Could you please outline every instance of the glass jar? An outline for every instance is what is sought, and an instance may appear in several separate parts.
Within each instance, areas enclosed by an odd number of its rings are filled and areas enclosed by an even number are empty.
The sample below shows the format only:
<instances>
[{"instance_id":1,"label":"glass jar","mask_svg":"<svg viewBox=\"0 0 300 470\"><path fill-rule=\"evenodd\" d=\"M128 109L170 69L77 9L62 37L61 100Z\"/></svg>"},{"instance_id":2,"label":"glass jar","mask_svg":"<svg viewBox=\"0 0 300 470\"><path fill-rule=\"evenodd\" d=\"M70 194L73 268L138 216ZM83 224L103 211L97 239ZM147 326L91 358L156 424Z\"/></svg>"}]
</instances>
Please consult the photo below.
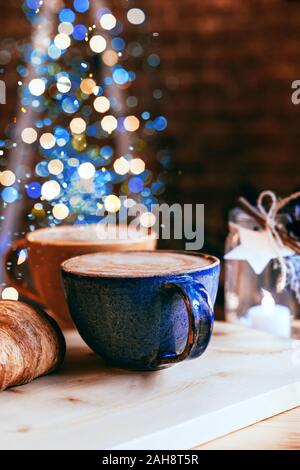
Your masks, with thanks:
<instances>
[{"instance_id":1,"label":"glass jar","mask_svg":"<svg viewBox=\"0 0 300 470\"><path fill-rule=\"evenodd\" d=\"M280 337L300 337L300 307L294 292L287 285L283 291L278 292L278 276L282 273L277 259L271 260L261 274L256 274L247 260L231 260L225 260L225 316L227 321L241 324L250 327L268 332ZM240 245L239 227L262 232L262 229L253 218L249 216L239 208L234 208L229 215L229 231L225 246L225 254Z\"/></svg>"}]
</instances>

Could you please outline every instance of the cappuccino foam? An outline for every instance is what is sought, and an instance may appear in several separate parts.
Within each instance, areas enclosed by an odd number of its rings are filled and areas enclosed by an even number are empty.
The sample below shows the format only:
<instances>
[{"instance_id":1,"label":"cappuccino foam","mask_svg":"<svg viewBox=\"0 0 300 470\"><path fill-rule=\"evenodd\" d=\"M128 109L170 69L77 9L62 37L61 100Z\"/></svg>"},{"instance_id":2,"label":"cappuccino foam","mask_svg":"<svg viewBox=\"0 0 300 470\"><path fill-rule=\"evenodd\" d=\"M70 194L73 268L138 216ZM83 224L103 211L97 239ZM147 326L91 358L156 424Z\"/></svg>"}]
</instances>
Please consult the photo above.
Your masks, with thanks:
<instances>
[{"instance_id":1,"label":"cappuccino foam","mask_svg":"<svg viewBox=\"0 0 300 470\"><path fill-rule=\"evenodd\" d=\"M109 244L137 240L142 240L149 237L146 230L140 230L124 225L107 225L99 223L100 224L80 225L69 225L40 229L28 234L27 238L29 241L53 244L72 244L80 243Z\"/></svg>"},{"instance_id":2,"label":"cappuccino foam","mask_svg":"<svg viewBox=\"0 0 300 470\"><path fill-rule=\"evenodd\" d=\"M160 251L155 251L151 252L107 252L97 253L75 257L65 261L62 265L63 270L70 273L95 277L146 277L159 276L171 274L182 274L196 271L218 262L215 258L207 255L193 255L174 252Z\"/></svg>"}]
</instances>

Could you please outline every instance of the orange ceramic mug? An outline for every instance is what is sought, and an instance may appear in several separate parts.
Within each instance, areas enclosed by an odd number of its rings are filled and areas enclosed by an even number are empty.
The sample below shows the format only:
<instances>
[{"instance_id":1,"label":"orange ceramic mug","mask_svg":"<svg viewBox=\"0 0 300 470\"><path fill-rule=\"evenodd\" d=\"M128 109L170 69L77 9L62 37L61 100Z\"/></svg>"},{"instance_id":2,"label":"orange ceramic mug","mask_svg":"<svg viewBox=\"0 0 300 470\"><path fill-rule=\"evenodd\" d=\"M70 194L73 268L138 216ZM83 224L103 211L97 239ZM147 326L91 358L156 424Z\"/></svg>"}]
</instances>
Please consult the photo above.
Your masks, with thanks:
<instances>
[{"instance_id":1,"label":"orange ceramic mug","mask_svg":"<svg viewBox=\"0 0 300 470\"><path fill-rule=\"evenodd\" d=\"M11 286L15 287L21 295L46 307L63 329L72 328L73 324L69 313L61 281L60 266L62 262L72 257L85 254L102 251L154 250L156 246L156 239L153 234L123 225L115 226L106 226L102 224L94 224L90 225L63 226L41 229L28 233L24 239L16 240L6 254L6 262L11 261L13 253L26 247L28 251L28 262L34 288L30 287L25 281L16 279L13 270L7 271L8 276Z\"/></svg>"}]
</instances>

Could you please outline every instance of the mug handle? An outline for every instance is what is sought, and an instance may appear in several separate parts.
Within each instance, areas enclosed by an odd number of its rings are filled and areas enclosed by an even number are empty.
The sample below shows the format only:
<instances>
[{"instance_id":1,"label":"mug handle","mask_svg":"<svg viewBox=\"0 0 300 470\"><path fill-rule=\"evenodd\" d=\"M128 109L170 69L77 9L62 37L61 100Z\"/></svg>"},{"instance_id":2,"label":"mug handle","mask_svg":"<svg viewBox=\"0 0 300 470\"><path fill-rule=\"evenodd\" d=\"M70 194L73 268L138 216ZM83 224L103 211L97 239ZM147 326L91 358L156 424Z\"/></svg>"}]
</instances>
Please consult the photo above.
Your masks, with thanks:
<instances>
[{"instance_id":1,"label":"mug handle","mask_svg":"<svg viewBox=\"0 0 300 470\"><path fill-rule=\"evenodd\" d=\"M6 274L8 279L12 288L13 287L18 291L20 295L25 297L30 300L41 305L44 305L39 295L35 289L29 286L25 280L17 280L14 275L13 271L7 269ZM15 240L5 254L5 267L9 261L11 263L11 258L14 253L19 250L27 248L27 240L25 238L21 239Z\"/></svg>"},{"instance_id":2,"label":"mug handle","mask_svg":"<svg viewBox=\"0 0 300 470\"><path fill-rule=\"evenodd\" d=\"M166 354L156 359L154 366L159 367L165 365L177 363L187 359L199 357L205 350L210 340L213 328L214 316L213 306L209 294L202 283L194 279L190 278L189 279L181 280L164 284L164 288L177 290L184 300L188 316L188 332L187 341L184 350L179 354Z\"/></svg>"}]
</instances>

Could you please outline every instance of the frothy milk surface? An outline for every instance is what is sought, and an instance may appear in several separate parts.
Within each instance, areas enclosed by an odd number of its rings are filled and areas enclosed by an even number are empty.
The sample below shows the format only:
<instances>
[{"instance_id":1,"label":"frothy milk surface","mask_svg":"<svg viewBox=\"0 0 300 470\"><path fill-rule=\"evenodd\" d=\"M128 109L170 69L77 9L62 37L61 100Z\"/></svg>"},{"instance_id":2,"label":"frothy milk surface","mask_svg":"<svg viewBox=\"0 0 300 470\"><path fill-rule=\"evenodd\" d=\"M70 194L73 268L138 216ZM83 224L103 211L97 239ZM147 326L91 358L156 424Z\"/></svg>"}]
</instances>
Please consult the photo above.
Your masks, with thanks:
<instances>
[{"instance_id":1,"label":"frothy milk surface","mask_svg":"<svg viewBox=\"0 0 300 470\"><path fill-rule=\"evenodd\" d=\"M143 239L147 236L147 232L134 229L135 228L120 225L118 226L107 226L103 224L89 224L91 225L63 226L41 229L28 234L28 240L33 241L47 243L69 243L84 242L89 243L94 242L95 244L100 243L115 243Z\"/></svg>"},{"instance_id":2,"label":"frothy milk surface","mask_svg":"<svg viewBox=\"0 0 300 470\"><path fill-rule=\"evenodd\" d=\"M218 262L214 257L203 255L191 255L174 252L156 251L151 252L126 252L120 253L106 252L80 256L70 259L63 263L63 270L74 274L98 277L137 277L158 276L170 274L181 274L195 271Z\"/></svg>"}]
</instances>

